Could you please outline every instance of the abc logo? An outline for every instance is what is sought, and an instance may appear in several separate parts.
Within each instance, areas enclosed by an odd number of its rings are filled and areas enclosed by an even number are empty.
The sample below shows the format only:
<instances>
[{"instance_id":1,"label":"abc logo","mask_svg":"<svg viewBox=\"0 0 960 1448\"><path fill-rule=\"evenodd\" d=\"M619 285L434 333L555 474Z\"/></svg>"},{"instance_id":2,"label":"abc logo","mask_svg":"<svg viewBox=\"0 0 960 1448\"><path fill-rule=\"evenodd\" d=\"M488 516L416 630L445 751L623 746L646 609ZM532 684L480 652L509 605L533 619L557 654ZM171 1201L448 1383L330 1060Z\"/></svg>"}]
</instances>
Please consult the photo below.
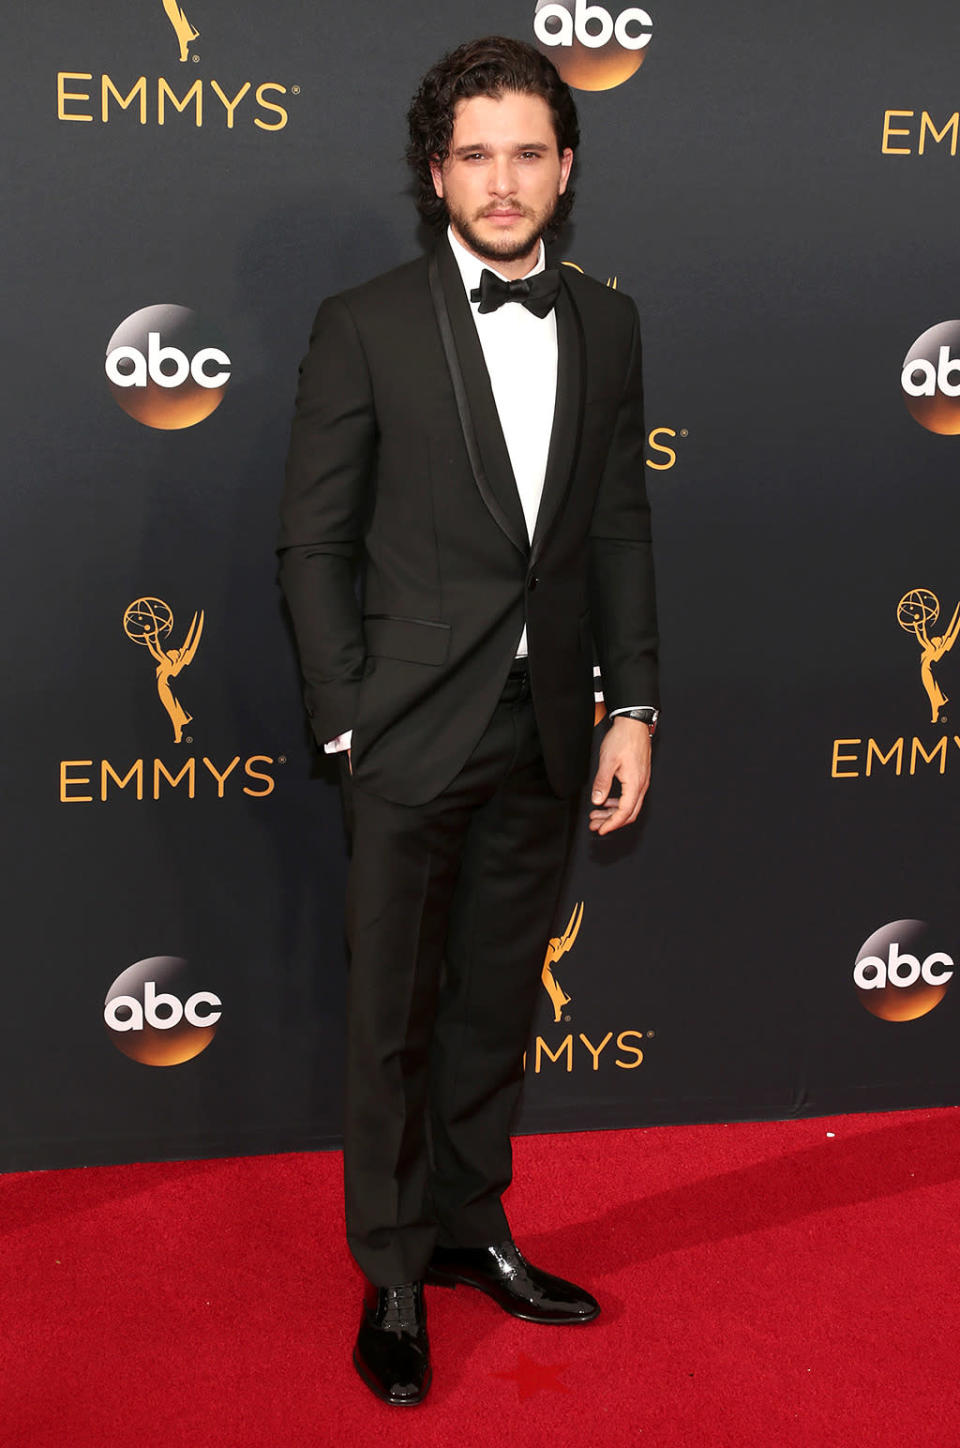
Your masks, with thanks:
<instances>
[{"instance_id":1,"label":"abc logo","mask_svg":"<svg viewBox=\"0 0 960 1448\"><path fill-rule=\"evenodd\" d=\"M863 1005L873 1014L888 1021L899 1022L917 1019L933 1010L943 998L954 973L954 962L951 956L933 947L936 943L926 922L915 920L898 920L883 926L865 941L857 957L853 977Z\"/></svg>"},{"instance_id":2,"label":"abc logo","mask_svg":"<svg viewBox=\"0 0 960 1448\"><path fill-rule=\"evenodd\" d=\"M652 34L652 18L646 10L633 6L614 13L600 4L591 4L584 0L538 0L534 18L534 32L537 42L567 84L581 90L598 91L616 87L634 75L641 65Z\"/></svg>"},{"instance_id":3,"label":"abc logo","mask_svg":"<svg viewBox=\"0 0 960 1448\"><path fill-rule=\"evenodd\" d=\"M160 430L175 430L193 426L214 412L222 400L231 375L231 360L207 325L187 308L171 304L146 307L128 316L115 331L108 344L105 368L112 394L124 411L141 423Z\"/></svg>"},{"instance_id":4,"label":"abc logo","mask_svg":"<svg viewBox=\"0 0 960 1448\"><path fill-rule=\"evenodd\" d=\"M109 990L104 1003L104 1021L117 1048L132 1059L148 1065L167 1066L183 1063L200 1054L212 1041L222 1014L220 997L208 991L193 990L187 961L173 957L154 957L137 962L119 975Z\"/></svg>"},{"instance_id":5,"label":"abc logo","mask_svg":"<svg viewBox=\"0 0 960 1448\"><path fill-rule=\"evenodd\" d=\"M909 350L902 367L901 383L907 407L914 419L931 432L946 435L960 435L960 321L953 320L938 324L921 335Z\"/></svg>"}]
</instances>

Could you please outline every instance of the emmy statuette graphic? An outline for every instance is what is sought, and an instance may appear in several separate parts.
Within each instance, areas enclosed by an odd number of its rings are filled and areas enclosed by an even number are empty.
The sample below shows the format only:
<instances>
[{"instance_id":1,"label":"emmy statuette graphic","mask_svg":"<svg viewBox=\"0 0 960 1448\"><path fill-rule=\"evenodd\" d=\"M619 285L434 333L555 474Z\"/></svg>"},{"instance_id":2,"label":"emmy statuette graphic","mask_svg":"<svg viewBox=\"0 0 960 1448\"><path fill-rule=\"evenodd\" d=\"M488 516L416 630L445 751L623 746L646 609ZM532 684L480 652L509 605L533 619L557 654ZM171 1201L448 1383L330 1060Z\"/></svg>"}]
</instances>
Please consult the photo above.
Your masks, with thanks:
<instances>
[{"instance_id":1,"label":"emmy statuette graphic","mask_svg":"<svg viewBox=\"0 0 960 1448\"><path fill-rule=\"evenodd\" d=\"M174 742L181 743L184 727L192 718L172 691L170 680L178 676L192 661L199 645L204 619L203 611L195 613L183 644L180 648L163 649L160 641L169 637L173 629L174 619L171 607L160 598L144 597L135 600L127 608L123 617L124 632L132 642L147 649L157 665L156 672L157 692L174 728Z\"/></svg>"},{"instance_id":2,"label":"emmy statuette graphic","mask_svg":"<svg viewBox=\"0 0 960 1448\"><path fill-rule=\"evenodd\" d=\"M909 591L902 597L897 607L897 619L902 629L914 634L921 649L921 679L931 705L931 723L944 722L945 717L939 713L948 700L933 674L933 666L951 650L960 632L960 603L956 608L945 633L933 635L928 634L928 625L935 624L940 614L940 604L936 595L928 589L917 588Z\"/></svg>"},{"instance_id":3,"label":"emmy statuette graphic","mask_svg":"<svg viewBox=\"0 0 960 1448\"><path fill-rule=\"evenodd\" d=\"M553 974L553 967L560 957L571 949L576 940L583 917L584 901L575 906L562 936L551 938L548 944L541 973L542 982L554 1007L554 1021L559 1024L563 1009L572 999L562 988Z\"/></svg>"},{"instance_id":4,"label":"emmy statuette graphic","mask_svg":"<svg viewBox=\"0 0 960 1448\"><path fill-rule=\"evenodd\" d=\"M179 59L181 63L186 62L189 57L188 44L199 37L199 31L193 26L176 0L162 0L163 8L173 28L178 40L180 48Z\"/></svg>"}]
</instances>

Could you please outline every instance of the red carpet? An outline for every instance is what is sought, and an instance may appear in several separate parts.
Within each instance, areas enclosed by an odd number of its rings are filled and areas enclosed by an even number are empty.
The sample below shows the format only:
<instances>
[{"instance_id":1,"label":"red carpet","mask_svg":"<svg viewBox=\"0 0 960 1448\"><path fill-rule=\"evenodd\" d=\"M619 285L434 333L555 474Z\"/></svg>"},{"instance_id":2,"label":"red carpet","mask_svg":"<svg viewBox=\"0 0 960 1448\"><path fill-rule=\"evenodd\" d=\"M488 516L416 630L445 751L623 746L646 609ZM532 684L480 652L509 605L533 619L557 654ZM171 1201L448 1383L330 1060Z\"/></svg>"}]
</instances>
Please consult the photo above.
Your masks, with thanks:
<instances>
[{"instance_id":1,"label":"red carpet","mask_svg":"<svg viewBox=\"0 0 960 1448\"><path fill-rule=\"evenodd\" d=\"M435 1383L423 1407L393 1410L377 1403L354 1375L349 1356L358 1313L359 1280L342 1243L339 1154L322 1154L25 1174L0 1178L4 1202L1 1448L322 1448L335 1444L430 1448L596 1445L790 1448L960 1446L958 1259L960 1113L954 1109L785 1123L669 1128L519 1139L509 1209L516 1237L533 1261L593 1288L605 1310L595 1325L551 1329L516 1322L467 1288L428 1291Z\"/></svg>"}]
</instances>

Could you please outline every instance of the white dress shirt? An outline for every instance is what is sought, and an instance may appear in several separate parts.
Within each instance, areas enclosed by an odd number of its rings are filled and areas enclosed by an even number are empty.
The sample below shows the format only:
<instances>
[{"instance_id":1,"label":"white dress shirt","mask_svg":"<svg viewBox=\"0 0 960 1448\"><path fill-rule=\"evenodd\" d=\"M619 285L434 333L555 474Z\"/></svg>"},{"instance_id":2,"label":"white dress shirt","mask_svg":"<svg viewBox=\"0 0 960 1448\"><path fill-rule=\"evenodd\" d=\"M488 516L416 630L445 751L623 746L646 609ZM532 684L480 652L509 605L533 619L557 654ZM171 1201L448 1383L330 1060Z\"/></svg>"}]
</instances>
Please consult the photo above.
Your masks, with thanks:
<instances>
[{"instance_id":1,"label":"white dress shirt","mask_svg":"<svg viewBox=\"0 0 960 1448\"><path fill-rule=\"evenodd\" d=\"M555 410L557 373L557 328L553 309L542 319L517 302L508 302L492 312L480 314L478 302L470 302L527 527L528 541L532 540L542 494ZM486 268L505 281L510 279L466 250L448 227L447 235L468 296L479 286L481 273ZM541 240L537 262L525 275L530 276L545 270L544 246ZM524 626L516 651L519 658L527 655L527 634Z\"/></svg>"}]
</instances>

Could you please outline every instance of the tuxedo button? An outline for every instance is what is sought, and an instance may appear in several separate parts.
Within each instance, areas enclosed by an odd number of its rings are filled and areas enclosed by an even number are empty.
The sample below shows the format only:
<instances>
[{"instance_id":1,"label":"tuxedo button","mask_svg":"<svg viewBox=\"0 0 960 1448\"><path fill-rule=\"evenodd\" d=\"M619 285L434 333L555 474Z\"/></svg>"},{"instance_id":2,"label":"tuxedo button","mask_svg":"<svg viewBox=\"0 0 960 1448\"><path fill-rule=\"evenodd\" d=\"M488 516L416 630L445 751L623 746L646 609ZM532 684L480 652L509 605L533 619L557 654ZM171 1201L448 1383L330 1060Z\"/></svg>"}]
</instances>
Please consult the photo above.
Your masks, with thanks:
<instances>
[{"instance_id":1,"label":"tuxedo button","mask_svg":"<svg viewBox=\"0 0 960 1448\"><path fill-rule=\"evenodd\" d=\"M528 582L528 592L534 592L540 582L537 576L531 576Z\"/></svg>"}]
</instances>

